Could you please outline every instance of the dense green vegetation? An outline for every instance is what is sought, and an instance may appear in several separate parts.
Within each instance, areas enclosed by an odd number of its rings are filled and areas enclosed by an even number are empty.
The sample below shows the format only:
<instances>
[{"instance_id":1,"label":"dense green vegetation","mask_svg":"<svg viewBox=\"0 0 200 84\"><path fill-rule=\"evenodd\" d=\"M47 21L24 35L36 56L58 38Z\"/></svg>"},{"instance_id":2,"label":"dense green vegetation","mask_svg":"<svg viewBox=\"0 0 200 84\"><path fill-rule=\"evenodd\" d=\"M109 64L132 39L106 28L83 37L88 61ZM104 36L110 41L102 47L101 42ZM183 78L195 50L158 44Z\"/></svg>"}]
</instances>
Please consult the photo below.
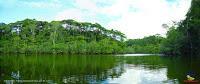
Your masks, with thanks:
<instances>
[{"instance_id":1,"label":"dense green vegetation","mask_svg":"<svg viewBox=\"0 0 200 84\"><path fill-rule=\"evenodd\" d=\"M186 55L188 56L193 55L200 55L200 0L192 0L191 6L186 16L186 19L169 28L169 31L167 33L167 37L162 44L162 45L161 49L162 53L173 55L171 54Z\"/></svg>"},{"instance_id":2,"label":"dense green vegetation","mask_svg":"<svg viewBox=\"0 0 200 84\"><path fill-rule=\"evenodd\" d=\"M124 50L128 53L158 53L160 52L160 48L161 42L162 42L164 38L162 37L158 34L156 35L154 35L142 38L143 39L130 39L125 42L127 46L126 50Z\"/></svg>"},{"instance_id":3,"label":"dense green vegetation","mask_svg":"<svg viewBox=\"0 0 200 84\"><path fill-rule=\"evenodd\" d=\"M200 55L200 1L198 0L192 0L190 9L189 10L186 16L186 19L178 23L174 22L174 25L170 27L167 27L168 31L166 36L167 36L166 38L160 37L162 36L157 35L146 37L142 39L131 39L127 41L126 42L127 46L128 46L125 51L131 53L163 53L169 55L180 55L189 56Z\"/></svg>"},{"instance_id":4,"label":"dense green vegetation","mask_svg":"<svg viewBox=\"0 0 200 84\"><path fill-rule=\"evenodd\" d=\"M7 24L1 23L0 26L0 35L1 33L0 40L0 52L3 53L51 53L74 54L102 54L125 53L159 53L160 51L160 44L161 42L164 38L159 35L155 35L143 38L144 39L130 39L126 41L124 41L125 37L126 36L122 33L116 30L108 30L96 23L95 24L84 22L77 22L73 20L53 21L49 23L44 21L37 21L33 19L24 19L26 20L16 22L14 23Z\"/></svg>"},{"instance_id":5,"label":"dense green vegetation","mask_svg":"<svg viewBox=\"0 0 200 84\"><path fill-rule=\"evenodd\" d=\"M111 30L106 29L97 23L94 24L86 22L79 22L72 20L54 21L50 22L42 21L37 21L34 19L26 19L22 21L18 21L14 23L4 24L6 23L0 23L0 53L54 53L77 54L103 54L126 53L162 53L172 55L172 54L185 55L190 55L194 54L199 55L200 53L200 0L192 0L191 7L186 15L186 19L178 23L176 23L172 26L168 28L167 36L168 37L164 38L159 35L156 35L145 37L141 39L130 39L126 41L124 39L126 38L124 34L119 31L111 29Z\"/></svg>"},{"instance_id":6,"label":"dense green vegetation","mask_svg":"<svg viewBox=\"0 0 200 84\"><path fill-rule=\"evenodd\" d=\"M56 53L77 54L102 54L119 53L123 52L123 50L125 46L123 43L125 36L124 34L116 30L108 30L101 26L100 24L96 23L94 24L86 22L78 22L73 20L53 21L49 23L44 21L37 21L33 19L26 19L22 21L18 21L14 23L7 24L1 23L0 26L0 52L7 53Z\"/></svg>"}]
</instances>

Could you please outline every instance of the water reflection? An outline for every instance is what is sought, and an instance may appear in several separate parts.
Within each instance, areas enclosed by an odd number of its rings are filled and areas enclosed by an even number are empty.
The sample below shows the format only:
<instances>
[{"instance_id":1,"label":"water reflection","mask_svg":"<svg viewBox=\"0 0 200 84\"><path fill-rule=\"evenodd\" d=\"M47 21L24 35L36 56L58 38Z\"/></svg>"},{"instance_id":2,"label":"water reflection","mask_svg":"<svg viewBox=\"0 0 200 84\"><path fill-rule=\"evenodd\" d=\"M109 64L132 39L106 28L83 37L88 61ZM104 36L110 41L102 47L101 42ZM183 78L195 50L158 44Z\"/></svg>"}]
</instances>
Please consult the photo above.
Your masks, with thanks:
<instances>
[{"instance_id":1,"label":"water reflection","mask_svg":"<svg viewBox=\"0 0 200 84\"><path fill-rule=\"evenodd\" d=\"M165 82L167 79L167 75L166 77L167 71L167 69L166 68L162 68L155 70L148 70L143 67L144 66L136 66L131 64L127 64L126 67L126 73L125 73L119 78L112 79L110 78L106 81L109 83L114 83L129 84L162 84L164 80Z\"/></svg>"},{"instance_id":2,"label":"water reflection","mask_svg":"<svg viewBox=\"0 0 200 84\"><path fill-rule=\"evenodd\" d=\"M119 62L112 56L1 56L0 59L2 60L1 63L1 80L14 80L17 75L16 71L20 71L20 80L41 80L39 79L46 80L54 80L51 82L62 83L63 81L63 77L66 83L98 83L102 81L107 79L109 77L119 77L122 72L123 74L123 68L117 69L115 67Z\"/></svg>"},{"instance_id":3,"label":"water reflection","mask_svg":"<svg viewBox=\"0 0 200 84\"><path fill-rule=\"evenodd\" d=\"M64 83L110 83L133 84L177 84L182 83L185 78L187 72L191 69L198 73L200 72L198 65L200 62L198 59L193 59L192 62L185 58L176 57L154 56L116 56L58 56L42 55L32 56L30 55L26 56L2 55L0 58L0 70L1 76L0 74L1 83L5 82L5 80L43 80L42 82L46 82L50 84L55 83L59 83L57 84ZM197 74L197 80L199 76Z\"/></svg>"}]
</instances>

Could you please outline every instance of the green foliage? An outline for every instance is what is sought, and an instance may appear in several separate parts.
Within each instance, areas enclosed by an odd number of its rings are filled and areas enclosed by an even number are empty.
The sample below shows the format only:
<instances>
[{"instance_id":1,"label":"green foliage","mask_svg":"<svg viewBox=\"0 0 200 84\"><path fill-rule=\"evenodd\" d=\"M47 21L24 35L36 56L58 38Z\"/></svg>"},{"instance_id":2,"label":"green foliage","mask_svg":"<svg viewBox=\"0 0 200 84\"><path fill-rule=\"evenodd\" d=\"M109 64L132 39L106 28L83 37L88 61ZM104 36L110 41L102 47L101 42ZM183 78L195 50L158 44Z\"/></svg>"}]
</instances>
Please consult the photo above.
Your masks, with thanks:
<instances>
[{"instance_id":1,"label":"green foliage","mask_svg":"<svg viewBox=\"0 0 200 84\"><path fill-rule=\"evenodd\" d=\"M176 28L172 26L168 31L167 38L163 43L162 45L163 47L162 53L163 52L166 54L179 54L188 56L191 55L199 55L200 53L200 1L198 0L192 0L191 6L186 16L187 16L186 19L181 22L177 25L178 27Z\"/></svg>"},{"instance_id":2,"label":"green foliage","mask_svg":"<svg viewBox=\"0 0 200 84\"><path fill-rule=\"evenodd\" d=\"M130 39L125 42L127 46L126 52L131 53L159 53L160 51L160 46L161 42L165 39L159 35L152 35L154 36L145 37L142 39Z\"/></svg>"},{"instance_id":3,"label":"green foliage","mask_svg":"<svg viewBox=\"0 0 200 84\"><path fill-rule=\"evenodd\" d=\"M96 23L95 24L84 22L78 22L73 20L53 21L49 23L44 21L37 21L34 19L26 19L22 21L18 21L14 23L7 24L1 23L0 26L0 35L1 33L0 40L0 52L5 53L48 53L75 54L106 54L117 53L122 52L124 47L123 45L123 41L125 37L126 36L122 33L116 30L108 30L101 26L100 24Z\"/></svg>"},{"instance_id":4,"label":"green foliage","mask_svg":"<svg viewBox=\"0 0 200 84\"><path fill-rule=\"evenodd\" d=\"M170 27L168 32L167 33L167 39L165 39L162 43L161 48L161 52L165 54L179 54L182 52L178 51L182 48L182 44L181 41L182 43L184 39L183 34L184 33L179 32L176 28L177 27L173 26L171 27Z\"/></svg>"}]
</instances>

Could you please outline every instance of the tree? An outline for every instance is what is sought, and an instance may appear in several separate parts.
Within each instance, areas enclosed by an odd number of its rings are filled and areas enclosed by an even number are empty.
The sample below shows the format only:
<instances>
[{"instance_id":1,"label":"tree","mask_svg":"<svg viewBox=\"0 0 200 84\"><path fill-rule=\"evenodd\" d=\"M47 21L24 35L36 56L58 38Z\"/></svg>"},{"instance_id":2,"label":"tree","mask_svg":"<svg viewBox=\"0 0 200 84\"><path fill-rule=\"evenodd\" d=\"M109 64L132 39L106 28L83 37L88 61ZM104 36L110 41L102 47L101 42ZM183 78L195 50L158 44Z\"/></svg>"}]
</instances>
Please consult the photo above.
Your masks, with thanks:
<instances>
[{"instance_id":1,"label":"tree","mask_svg":"<svg viewBox=\"0 0 200 84\"><path fill-rule=\"evenodd\" d=\"M115 30L108 30L101 26L100 24L96 23L94 24L86 22L78 22L74 20L53 21L49 23L45 21L38 21L34 19L25 19L25 20L7 24L0 24L0 35L1 33L0 39L1 37L0 44L0 52L7 53L52 53L57 54L55 53L65 54L63 53L70 54L101 54L116 53L121 52L124 46L123 45L123 41L118 39L119 35L121 40L125 38L124 34L119 31ZM112 31L113 32L108 32L108 31Z\"/></svg>"},{"instance_id":2,"label":"tree","mask_svg":"<svg viewBox=\"0 0 200 84\"><path fill-rule=\"evenodd\" d=\"M200 1L198 0L192 0L190 9L189 10L186 16L187 16L186 19L180 22L179 23L177 28L173 28L173 26L169 29L166 40L162 45L163 45L163 52L170 54L176 54L180 55L187 56L199 55L200 53L200 28Z\"/></svg>"},{"instance_id":3,"label":"tree","mask_svg":"<svg viewBox=\"0 0 200 84\"><path fill-rule=\"evenodd\" d=\"M170 27L168 32L167 33L167 39L166 39L162 42L161 49L161 53L168 54L168 55L172 54L175 55L173 54L178 54L182 53L179 51L182 47L182 43L184 39L183 34L183 33L178 31L175 26L171 26L173 27Z\"/></svg>"},{"instance_id":4,"label":"tree","mask_svg":"<svg viewBox=\"0 0 200 84\"><path fill-rule=\"evenodd\" d=\"M142 38L143 39L130 39L126 41L125 42L128 49L127 49L128 51L126 52L131 53L160 53L160 47L162 46L160 46L163 40L165 39L162 37L158 34L155 34L157 35L154 35Z\"/></svg>"}]
</instances>

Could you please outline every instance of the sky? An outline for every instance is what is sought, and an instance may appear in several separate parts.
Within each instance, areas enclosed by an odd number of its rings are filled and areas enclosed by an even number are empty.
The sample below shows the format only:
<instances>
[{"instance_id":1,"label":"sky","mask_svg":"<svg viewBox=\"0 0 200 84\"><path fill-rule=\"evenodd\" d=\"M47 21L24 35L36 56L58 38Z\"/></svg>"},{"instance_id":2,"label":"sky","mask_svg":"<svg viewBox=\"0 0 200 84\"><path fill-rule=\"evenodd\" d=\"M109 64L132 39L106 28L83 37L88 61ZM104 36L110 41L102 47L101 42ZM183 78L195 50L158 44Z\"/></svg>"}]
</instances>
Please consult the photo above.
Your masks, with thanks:
<instances>
[{"instance_id":1,"label":"sky","mask_svg":"<svg viewBox=\"0 0 200 84\"><path fill-rule=\"evenodd\" d=\"M118 30L125 34L129 39L142 38L146 36L158 34L165 36L167 30L161 26L164 24L169 24L173 21L179 22L184 19L187 12L191 4L191 0L0 0L0 22L9 23L18 21L23 20L27 18L39 20L44 21L60 20L69 19L73 19L82 22L100 23L104 27L108 29L113 29Z\"/></svg>"}]
</instances>

